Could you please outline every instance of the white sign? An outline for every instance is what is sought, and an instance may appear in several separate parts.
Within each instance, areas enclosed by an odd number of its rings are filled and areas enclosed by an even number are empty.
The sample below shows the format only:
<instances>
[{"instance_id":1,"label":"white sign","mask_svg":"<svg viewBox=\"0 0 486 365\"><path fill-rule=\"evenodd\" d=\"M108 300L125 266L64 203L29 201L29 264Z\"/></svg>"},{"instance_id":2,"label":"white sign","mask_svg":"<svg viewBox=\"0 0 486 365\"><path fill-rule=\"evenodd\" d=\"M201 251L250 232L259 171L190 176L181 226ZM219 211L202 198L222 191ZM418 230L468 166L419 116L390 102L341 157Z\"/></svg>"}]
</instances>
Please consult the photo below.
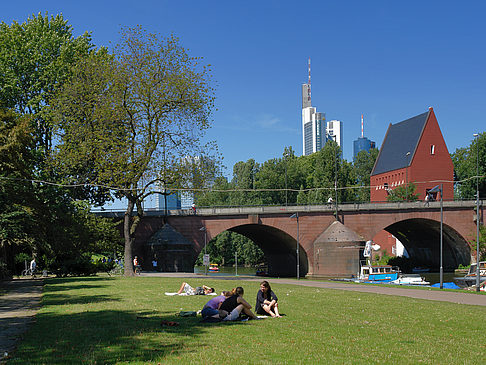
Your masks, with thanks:
<instances>
[{"instance_id":1,"label":"white sign","mask_svg":"<svg viewBox=\"0 0 486 365\"><path fill-rule=\"evenodd\" d=\"M208 254L204 254L203 257L203 264L204 266L208 266L210 262L210 255Z\"/></svg>"}]
</instances>

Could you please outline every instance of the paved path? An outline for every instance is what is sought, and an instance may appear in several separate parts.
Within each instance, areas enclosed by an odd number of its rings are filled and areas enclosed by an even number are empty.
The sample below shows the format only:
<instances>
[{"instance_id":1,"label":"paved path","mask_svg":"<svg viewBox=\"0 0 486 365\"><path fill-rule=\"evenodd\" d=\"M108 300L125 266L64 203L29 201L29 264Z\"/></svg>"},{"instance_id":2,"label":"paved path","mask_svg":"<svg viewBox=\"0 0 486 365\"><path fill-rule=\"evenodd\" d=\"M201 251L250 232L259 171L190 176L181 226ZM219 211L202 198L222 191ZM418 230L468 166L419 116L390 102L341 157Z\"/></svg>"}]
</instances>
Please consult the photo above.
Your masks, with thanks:
<instances>
[{"instance_id":1,"label":"paved path","mask_svg":"<svg viewBox=\"0 0 486 365\"><path fill-rule=\"evenodd\" d=\"M33 321L36 313L39 308L43 285L43 279L18 279L10 281L0 282L0 288L7 290L6 294L0 296L0 363L3 363L5 353L9 354L16 346L17 342L22 336L27 329L29 324Z\"/></svg>"},{"instance_id":2,"label":"paved path","mask_svg":"<svg viewBox=\"0 0 486 365\"><path fill-rule=\"evenodd\" d=\"M341 290L345 290L363 292L387 295L403 296L420 299L450 302L461 304L486 306L486 295L477 294L465 291L461 292L444 291L436 289L416 289L408 287L382 286L367 284L357 284L349 282L329 281L300 280L292 279L278 279L273 278L269 279L272 283L278 283L291 284L314 287ZM205 275L188 273L142 273L142 276L177 277L184 278L196 278L200 279ZM260 281L264 278L256 278L253 276L207 276L211 279L239 280L252 281Z\"/></svg>"}]
</instances>

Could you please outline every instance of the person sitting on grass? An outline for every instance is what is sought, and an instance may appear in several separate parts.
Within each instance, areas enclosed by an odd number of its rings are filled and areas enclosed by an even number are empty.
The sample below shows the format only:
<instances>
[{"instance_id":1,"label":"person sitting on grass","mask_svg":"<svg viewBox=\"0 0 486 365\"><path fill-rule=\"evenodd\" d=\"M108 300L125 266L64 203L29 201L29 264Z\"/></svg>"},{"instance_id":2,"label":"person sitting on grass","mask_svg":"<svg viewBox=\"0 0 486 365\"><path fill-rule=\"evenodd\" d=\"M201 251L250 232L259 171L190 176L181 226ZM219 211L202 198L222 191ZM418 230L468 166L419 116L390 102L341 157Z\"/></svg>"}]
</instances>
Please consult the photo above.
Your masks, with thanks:
<instances>
[{"instance_id":1,"label":"person sitting on grass","mask_svg":"<svg viewBox=\"0 0 486 365\"><path fill-rule=\"evenodd\" d=\"M244 290L242 287L238 287L233 290L233 294L229 297L221 304L220 309L220 315L223 321L232 321L237 320L242 312L252 319L259 319L251 310L251 305L243 298Z\"/></svg>"},{"instance_id":2,"label":"person sitting on grass","mask_svg":"<svg viewBox=\"0 0 486 365\"><path fill-rule=\"evenodd\" d=\"M213 298L206 303L203 308L201 312L202 318L205 319L211 317L215 317L213 318L219 319L219 309L221 305L228 297L232 295L232 291L224 291L218 296Z\"/></svg>"},{"instance_id":3,"label":"person sitting on grass","mask_svg":"<svg viewBox=\"0 0 486 365\"><path fill-rule=\"evenodd\" d=\"M192 288L188 283L184 282L183 282L177 294L180 294L184 292L187 295L207 295L215 292L215 289L204 285L201 287Z\"/></svg>"},{"instance_id":4,"label":"person sitting on grass","mask_svg":"<svg viewBox=\"0 0 486 365\"><path fill-rule=\"evenodd\" d=\"M260 289L257 294L256 305L256 313L263 315L269 315L272 317L281 317L278 310L278 302L277 304L278 299L274 292L271 289L269 282L265 280L260 283Z\"/></svg>"}]
</instances>

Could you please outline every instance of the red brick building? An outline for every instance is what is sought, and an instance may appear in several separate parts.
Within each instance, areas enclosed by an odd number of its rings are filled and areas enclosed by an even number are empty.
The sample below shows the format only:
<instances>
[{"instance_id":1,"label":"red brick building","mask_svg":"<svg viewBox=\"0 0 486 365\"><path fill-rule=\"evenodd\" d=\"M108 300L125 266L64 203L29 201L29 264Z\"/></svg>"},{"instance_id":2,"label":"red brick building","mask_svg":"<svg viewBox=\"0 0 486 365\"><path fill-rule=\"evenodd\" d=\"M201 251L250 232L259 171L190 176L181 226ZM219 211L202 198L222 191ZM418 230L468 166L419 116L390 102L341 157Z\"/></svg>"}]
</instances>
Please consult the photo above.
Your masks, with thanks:
<instances>
[{"instance_id":1,"label":"red brick building","mask_svg":"<svg viewBox=\"0 0 486 365\"><path fill-rule=\"evenodd\" d=\"M453 200L453 164L432 107L430 107L429 111L398 123L389 125L378 156L371 174L371 202L384 202L394 189L412 182L417 186L416 192L420 200L424 200L428 191L438 185L443 184L443 200ZM440 199L440 194L435 193L429 194L436 199Z\"/></svg>"}]
</instances>

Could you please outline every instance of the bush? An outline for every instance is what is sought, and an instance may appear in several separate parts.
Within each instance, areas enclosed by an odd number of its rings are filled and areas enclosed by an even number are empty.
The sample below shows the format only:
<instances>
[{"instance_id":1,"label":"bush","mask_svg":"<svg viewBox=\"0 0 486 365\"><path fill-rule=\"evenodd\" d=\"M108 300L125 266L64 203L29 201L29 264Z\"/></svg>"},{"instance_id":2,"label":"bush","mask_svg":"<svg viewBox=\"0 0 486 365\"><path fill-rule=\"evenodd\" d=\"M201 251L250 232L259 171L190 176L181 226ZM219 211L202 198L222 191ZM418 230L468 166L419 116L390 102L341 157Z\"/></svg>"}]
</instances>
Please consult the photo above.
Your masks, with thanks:
<instances>
[{"instance_id":1,"label":"bush","mask_svg":"<svg viewBox=\"0 0 486 365\"><path fill-rule=\"evenodd\" d=\"M74 258L58 257L54 260L51 266L53 273L60 277L71 276L88 276L93 275L97 273L97 265L91 261L91 255L87 254L84 254Z\"/></svg>"}]
</instances>

